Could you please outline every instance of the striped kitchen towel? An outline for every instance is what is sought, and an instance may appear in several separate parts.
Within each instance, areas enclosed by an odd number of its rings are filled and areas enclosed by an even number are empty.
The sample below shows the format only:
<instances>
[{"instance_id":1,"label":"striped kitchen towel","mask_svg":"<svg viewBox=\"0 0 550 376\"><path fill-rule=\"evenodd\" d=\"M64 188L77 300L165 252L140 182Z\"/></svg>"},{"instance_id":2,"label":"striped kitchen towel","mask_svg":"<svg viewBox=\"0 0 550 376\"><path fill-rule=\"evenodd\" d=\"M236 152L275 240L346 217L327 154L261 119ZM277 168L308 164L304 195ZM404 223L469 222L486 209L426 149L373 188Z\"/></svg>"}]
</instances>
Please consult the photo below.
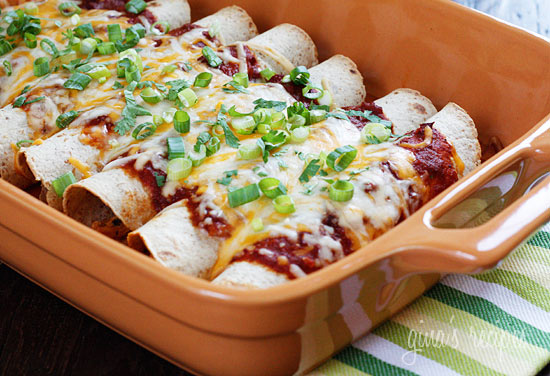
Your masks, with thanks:
<instances>
[{"instance_id":1,"label":"striped kitchen towel","mask_svg":"<svg viewBox=\"0 0 550 376\"><path fill-rule=\"evenodd\" d=\"M495 269L478 275L449 275L410 306L383 325L345 349L312 374L319 375L432 375L436 376L457 375L536 375L550 360L550 224L546 225L526 243L517 249Z\"/></svg>"}]
</instances>

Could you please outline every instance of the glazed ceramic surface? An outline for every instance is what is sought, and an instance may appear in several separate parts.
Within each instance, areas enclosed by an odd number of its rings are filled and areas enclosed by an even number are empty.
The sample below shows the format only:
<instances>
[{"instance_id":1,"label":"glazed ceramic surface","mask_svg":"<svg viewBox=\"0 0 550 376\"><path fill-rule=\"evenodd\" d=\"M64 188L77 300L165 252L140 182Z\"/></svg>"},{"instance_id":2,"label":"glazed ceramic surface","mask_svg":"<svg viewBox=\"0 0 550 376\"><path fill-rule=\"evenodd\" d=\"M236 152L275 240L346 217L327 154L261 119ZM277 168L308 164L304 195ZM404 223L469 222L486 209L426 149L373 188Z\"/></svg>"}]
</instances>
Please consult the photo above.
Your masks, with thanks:
<instances>
[{"instance_id":1,"label":"glazed ceramic surface","mask_svg":"<svg viewBox=\"0 0 550 376\"><path fill-rule=\"evenodd\" d=\"M413 87L432 99L439 108L452 100L466 109L476 121L483 145L494 145L496 137L506 148L391 231L345 259L307 277L266 291L238 291L212 285L165 268L148 258L69 219L20 190L0 180L0 258L10 266L98 320L167 359L195 373L234 375L294 374L306 372L407 305L437 281L442 274L479 272L496 264L550 217L550 115L550 42L444 0L350 0L338 2L331 0L273 0L267 10L264 2L235 0L190 0L195 20L230 4L245 7L263 31L282 22L293 22L308 31L317 44L323 59L340 52L355 60L365 77L369 93L378 97L398 87ZM472 209L471 200L486 200L486 210Z\"/></svg>"}]
</instances>

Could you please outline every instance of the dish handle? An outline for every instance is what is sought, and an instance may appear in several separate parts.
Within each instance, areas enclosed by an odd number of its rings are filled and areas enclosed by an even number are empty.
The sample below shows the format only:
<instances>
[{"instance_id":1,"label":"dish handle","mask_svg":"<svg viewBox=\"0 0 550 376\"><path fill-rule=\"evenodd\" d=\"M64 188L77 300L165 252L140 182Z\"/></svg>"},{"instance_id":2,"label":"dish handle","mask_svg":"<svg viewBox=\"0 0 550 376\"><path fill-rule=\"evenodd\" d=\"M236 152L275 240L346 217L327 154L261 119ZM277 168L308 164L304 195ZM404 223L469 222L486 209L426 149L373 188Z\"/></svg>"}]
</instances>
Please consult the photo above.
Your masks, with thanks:
<instances>
[{"instance_id":1,"label":"dish handle","mask_svg":"<svg viewBox=\"0 0 550 376\"><path fill-rule=\"evenodd\" d=\"M393 254L394 262L399 262L401 267L409 272L474 273L483 271L495 265L550 219L550 145L550 115L542 124L516 143L501 152L471 174L458 182L445 193L435 198L413 216L417 219L403 223L399 237L384 235L385 241L381 242L384 248ZM537 166L538 179L533 179L533 174L516 174L515 187L528 187L520 192L521 197L484 223L476 227L466 228L442 228L439 220L466 200L470 199L504 172L518 162Z\"/></svg>"}]
</instances>

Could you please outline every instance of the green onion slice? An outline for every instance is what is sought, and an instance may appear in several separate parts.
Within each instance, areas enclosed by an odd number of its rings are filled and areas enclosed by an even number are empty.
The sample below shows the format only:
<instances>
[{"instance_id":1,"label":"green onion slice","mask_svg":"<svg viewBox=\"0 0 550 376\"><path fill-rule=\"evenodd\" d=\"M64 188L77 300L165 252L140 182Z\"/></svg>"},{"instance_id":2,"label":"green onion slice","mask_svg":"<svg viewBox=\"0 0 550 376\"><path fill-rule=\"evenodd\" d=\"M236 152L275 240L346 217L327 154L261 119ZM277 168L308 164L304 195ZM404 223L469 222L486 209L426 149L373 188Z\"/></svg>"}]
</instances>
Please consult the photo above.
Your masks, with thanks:
<instances>
[{"instance_id":1,"label":"green onion slice","mask_svg":"<svg viewBox=\"0 0 550 376\"><path fill-rule=\"evenodd\" d=\"M291 142L296 143L302 143L306 141L309 136L310 132L309 128L307 127L299 127L291 131L290 140Z\"/></svg>"},{"instance_id":2,"label":"green onion slice","mask_svg":"<svg viewBox=\"0 0 550 376\"><path fill-rule=\"evenodd\" d=\"M290 214L296 211L295 206L295 205L293 200L291 196L285 195L281 195L277 197L273 200L273 204L275 209L278 213L285 214Z\"/></svg>"},{"instance_id":3,"label":"green onion slice","mask_svg":"<svg viewBox=\"0 0 550 376\"><path fill-rule=\"evenodd\" d=\"M199 150L195 151L194 149L190 152L188 156L192 163L194 167L198 166L202 164L206 158L206 146L203 144L199 146Z\"/></svg>"},{"instance_id":4,"label":"green onion slice","mask_svg":"<svg viewBox=\"0 0 550 376\"><path fill-rule=\"evenodd\" d=\"M258 184L263 194L267 197L273 199L277 197L282 195L286 195L287 191L286 187L279 180L275 178L262 178Z\"/></svg>"},{"instance_id":5,"label":"green onion slice","mask_svg":"<svg viewBox=\"0 0 550 376\"><path fill-rule=\"evenodd\" d=\"M198 99L194 91L190 88L186 88L178 93L177 97L181 102L183 106L187 108L192 107L198 102Z\"/></svg>"},{"instance_id":6,"label":"green onion slice","mask_svg":"<svg viewBox=\"0 0 550 376\"><path fill-rule=\"evenodd\" d=\"M330 153L327 157L326 161L329 167L338 172L342 171L350 165L353 161L357 155L357 149L350 145L346 145L336 149Z\"/></svg>"},{"instance_id":7,"label":"green onion slice","mask_svg":"<svg viewBox=\"0 0 550 376\"><path fill-rule=\"evenodd\" d=\"M125 5L125 9L130 13L137 14L141 13L145 9L147 5L145 1L143 0L129 0Z\"/></svg>"},{"instance_id":8,"label":"green onion slice","mask_svg":"<svg viewBox=\"0 0 550 376\"><path fill-rule=\"evenodd\" d=\"M107 27L108 33L108 37L110 42L115 42L123 40L121 26L118 24L108 24Z\"/></svg>"},{"instance_id":9,"label":"green onion slice","mask_svg":"<svg viewBox=\"0 0 550 376\"><path fill-rule=\"evenodd\" d=\"M53 56L54 58L58 56L59 55L59 51L53 41L47 38L40 40L40 46L42 50L48 54Z\"/></svg>"},{"instance_id":10,"label":"green onion slice","mask_svg":"<svg viewBox=\"0 0 550 376\"><path fill-rule=\"evenodd\" d=\"M203 72L196 76L194 83L194 86L203 88L208 87L212 79L213 75L212 73L208 72Z\"/></svg>"},{"instance_id":11,"label":"green onion slice","mask_svg":"<svg viewBox=\"0 0 550 376\"><path fill-rule=\"evenodd\" d=\"M85 89L91 81L92 79L89 75L77 72L73 73L67 81L65 81L64 86L65 88L79 90L81 91Z\"/></svg>"},{"instance_id":12,"label":"green onion slice","mask_svg":"<svg viewBox=\"0 0 550 376\"><path fill-rule=\"evenodd\" d=\"M6 73L7 76L11 76L12 74L12 65L10 61L6 60L4 60L3 63L4 69Z\"/></svg>"},{"instance_id":13,"label":"green onion slice","mask_svg":"<svg viewBox=\"0 0 550 376\"><path fill-rule=\"evenodd\" d=\"M260 197L260 190L257 184L251 184L245 187L229 192L228 197L230 207L233 208L237 207L256 200Z\"/></svg>"},{"instance_id":14,"label":"green onion slice","mask_svg":"<svg viewBox=\"0 0 550 376\"><path fill-rule=\"evenodd\" d=\"M232 126L238 134L245 135L249 135L253 133L256 127L256 123L253 117L251 116L243 116L245 117L240 117L231 119L231 124Z\"/></svg>"},{"instance_id":15,"label":"green onion slice","mask_svg":"<svg viewBox=\"0 0 550 376\"><path fill-rule=\"evenodd\" d=\"M256 123L257 124L271 124L272 120L272 116L271 116L273 111L270 109L260 108L254 112L253 116Z\"/></svg>"},{"instance_id":16,"label":"green onion slice","mask_svg":"<svg viewBox=\"0 0 550 376\"><path fill-rule=\"evenodd\" d=\"M264 229L264 225L262 219L260 218L254 218L251 222L251 224L253 231L258 232L263 230Z\"/></svg>"},{"instance_id":17,"label":"green onion slice","mask_svg":"<svg viewBox=\"0 0 550 376\"><path fill-rule=\"evenodd\" d=\"M150 122L145 122L135 127L132 133L132 137L137 140L142 140L154 134L157 128L157 127L154 123Z\"/></svg>"},{"instance_id":18,"label":"green onion slice","mask_svg":"<svg viewBox=\"0 0 550 376\"><path fill-rule=\"evenodd\" d=\"M79 111L72 110L72 111L67 112L62 114L57 117L56 122L56 126L61 129L65 128L71 123L80 115Z\"/></svg>"},{"instance_id":19,"label":"green onion slice","mask_svg":"<svg viewBox=\"0 0 550 376\"><path fill-rule=\"evenodd\" d=\"M310 113L310 120L311 124L315 124L320 122L326 119L327 117L327 111L318 109L314 110L311 110Z\"/></svg>"},{"instance_id":20,"label":"green onion slice","mask_svg":"<svg viewBox=\"0 0 550 376\"><path fill-rule=\"evenodd\" d=\"M192 163L190 159L184 158L177 158L169 161L167 167L167 175L168 181L176 181L187 178L190 174L192 170Z\"/></svg>"},{"instance_id":21,"label":"green onion slice","mask_svg":"<svg viewBox=\"0 0 550 376\"><path fill-rule=\"evenodd\" d=\"M291 126L291 130L292 129L299 127L302 127L306 125L307 121L305 117L301 115L294 115L289 118L289 122Z\"/></svg>"},{"instance_id":22,"label":"green onion slice","mask_svg":"<svg viewBox=\"0 0 550 376\"><path fill-rule=\"evenodd\" d=\"M354 185L348 181L338 180L329 186L329 198L334 201L341 202L345 202L350 200L353 198L354 190Z\"/></svg>"},{"instance_id":23,"label":"green onion slice","mask_svg":"<svg viewBox=\"0 0 550 376\"><path fill-rule=\"evenodd\" d=\"M125 78L128 83L130 83L134 81L139 82L141 79L141 74L139 68L136 64L132 64L125 70L124 74Z\"/></svg>"},{"instance_id":24,"label":"green onion slice","mask_svg":"<svg viewBox=\"0 0 550 376\"><path fill-rule=\"evenodd\" d=\"M40 57L33 62L33 71L35 76L37 77L41 77L49 73L50 71L49 61L47 57Z\"/></svg>"},{"instance_id":25,"label":"green onion slice","mask_svg":"<svg viewBox=\"0 0 550 376\"><path fill-rule=\"evenodd\" d=\"M114 43L112 42L103 42L105 43L100 43L97 47L98 52L102 55L110 55L116 53L116 48Z\"/></svg>"},{"instance_id":26,"label":"green onion slice","mask_svg":"<svg viewBox=\"0 0 550 376\"><path fill-rule=\"evenodd\" d=\"M266 81L269 81L276 73L270 69L268 68L261 71L260 74Z\"/></svg>"},{"instance_id":27,"label":"green onion slice","mask_svg":"<svg viewBox=\"0 0 550 376\"><path fill-rule=\"evenodd\" d=\"M150 29L151 33L158 35L162 35L168 33L170 30L170 25L165 21L158 21L152 24ZM158 27L160 26L161 28Z\"/></svg>"},{"instance_id":28,"label":"green onion slice","mask_svg":"<svg viewBox=\"0 0 550 376\"><path fill-rule=\"evenodd\" d=\"M62 197L64 192L69 185L76 183L76 179L73 173L72 172L68 172L68 173L62 175L53 181L52 183L54 190L58 196L58 197Z\"/></svg>"},{"instance_id":29,"label":"green onion slice","mask_svg":"<svg viewBox=\"0 0 550 376\"><path fill-rule=\"evenodd\" d=\"M263 155L262 150L257 144L243 144L239 146L238 151L240 158L244 160L251 160L259 158Z\"/></svg>"},{"instance_id":30,"label":"green onion slice","mask_svg":"<svg viewBox=\"0 0 550 376\"><path fill-rule=\"evenodd\" d=\"M26 4L24 8L24 12L29 15L37 15L39 11L39 9L36 3L32 2L30 2Z\"/></svg>"},{"instance_id":31,"label":"green onion slice","mask_svg":"<svg viewBox=\"0 0 550 376\"><path fill-rule=\"evenodd\" d=\"M66 17L69 17L75 14L80 14L82 10L81 9L75 2L71 1L67 1L60 4L58 8L61 14Z\"/></svg>"},{"instance_id":32,"label":"green onion slice","mask_svg":"<svg viewBox=\"0 0 550 376\"><path fill-rule=\"evenodd\" d=\"M81 20L79 15L77 14L75 14L71 16L70 21L72 25L76 26L80 24L80 20Z\"/></svg>"},{"instance_id":33,"label":"green onion slice","mask_svg":"<svg viewBox=\"0 0 550 376\"><path fill-rule=\"evenodd\" d=\"M221 65L223 61L222 60L214 51L211 47L205 46L202 50L202 54L205 58L210 66L213 67L217 67Z\"/></svg>"},{"instance_id":34,"label":"green onion slice","mask_svg":"<svg viewBox=\"0 0 550 376\"><path fill-rule=\"evenodd\" d=\"M290 80L297 85L307 85L309 81L310 76L309 72L305 66L299 66L295 68L290 72Z\"/></svg>"},{"instance_id":35,"label":"green onion slice","mask_svg":"<svg viewBox=\"0 0 550 376\"><path fill-rule=\"evenodd\" d=\"M273 114L272 113L271 128L274 129L284 129L286 125L286 118L283 112L277 112Z\"/></svg>"},{"instance_id":36,"label":"green onion slice","mask_svg":"<svg viewBox=\"0 0 550 376\"><path fill-rule=\"evenodd\" d=\"M26 46L31 49L35 48L37 45L37 39L36 35L29 33L25 33L24 36L24 41ZM4 40L7 44L1 44L0 47L0 54L4 54L12 49L11 44L10 44ZM8 46L9 50L8 48L6 52L6 46Z\"/></svg>"},{"instance_id":37,"label":"green onion slice","mask_svg":"<svg viewBox=\"0 0 550 376\"><path fill-rule=\"evenodd\" d=\"M81 42L80 47L80 53L87 55L95 51L95 50L97 46L97 40L93 38L86 38Z\"/></svg>"},{"instance_id":38,"label":"green onion slice","mask_svg":"<svg viewBox=\"0 0 550 376\"><path fill-rule=\"evenodd\" d=\"M88 75L94 79L108 78L111 77L111 73L109 69L106 66L100 65L87 72Z\"/></svg>"},{"instance_id":39,"label":"green onion slice","mask_svg":"<svg viewBox=\"0 0 550 376\"><path fill-rule=\"evenodd\" d=\"M168 138L167 139L167 143L168 159L170 160L178 158L184 158L185 156L185 149L184 142L182 137L170 137Z\"/></svg>"},{"instance_id":40,"label":"green onion slice","mask_svg":"<svg viewBox=\"0 0 550 376\"><path fill-rule=\"evenodd\" d=\"M167 65L162 68L162 73L164 74L169 73L173 73L177 68L177 66L172 64L168 65Z\"/></svg>"},{"instance_id":41,"label":"green onion slice","mask_svg":"<svg viewBox=\"0 0 550 376\"><path fill-rule=\"evenodd\" d=\"M17 149L19 149L24 146L23 145L27 144L28 145L32 145L33 141L34 140L20 140L22 141L18 141L16 144Z\"/></svg>"},{"instance_id":42,"label":"green onion slice","mask_svg":"<svg viewBox=\"0 0 550 376\"><path fill-rule=\"evenodd\" d=\"M323 90L309 84L302 89L302 94L305 98L312 99L317 99L323 96Z\"/></svg>"},{"instance_id":43,"label":"green onion slice","mask_svg":"<svg viewBox=\"0 0 550 376\"><path fill-rule=\"evenodd\" d=\"M219 150L221 146L221 142L219 138L215 137L211 137L205 145L206 145L207 151L207 155L209 155L209 156L214 154Z\"/></svg>"},{"instance_id":44,"label":"green onion slice","mask_svg":"<svg viewBox=\"0 0 550 376\"><path fill-rule=\"evenodd\" d=\"M146 102L151 104L155 104L160 102L162 99L162 95L156 90L150 87L146 87L140 94L141 98Z\"/></svg>"},{"instance_id":45,"label":"green onion slice","mask_svg":"<svg viewBox=\"0 0 550 376\"><path fill-rule=\"evenodd\" d=\"M271 126L267 124L265 124L261 123L263 124L258 124L257 128L257 132L261 134L268 134L271 130Z\"/></svg>"},{"instance_id":46,"label":"green onion slice","mask_svg":"<svg viewBox=\"0 0 550 376\"><path fill-rule=\"evenodd\" d=\"M233 82L234 80L236 84L241 86L245 88L248 88L249 84L249 80L248 75L249 74L240 72L233 75Z\"/></svg>"},{"instance_id":47,"label":"green onion slice","mask_svg":"<svg viewBox=\"0 0 550 376\"><path fill-rule=\"evenodd\" d=\"M184 111L180 110L176 111L173 118L174 126L175 130L180 133L188 133L190 130L190 117L188 113Z\"/></svg>"},{"instance_id":48,"label":"green onion slice","mask_svg":"<svg viewBox=\"0 0 550 376\"><path fill-rule=\"evenodd\" d=\"M391 129L379 123L367 123L361 131L361 142L368 144L379 144L385 142L389 140L391 136Z\"/></svg>"}]
</instances>

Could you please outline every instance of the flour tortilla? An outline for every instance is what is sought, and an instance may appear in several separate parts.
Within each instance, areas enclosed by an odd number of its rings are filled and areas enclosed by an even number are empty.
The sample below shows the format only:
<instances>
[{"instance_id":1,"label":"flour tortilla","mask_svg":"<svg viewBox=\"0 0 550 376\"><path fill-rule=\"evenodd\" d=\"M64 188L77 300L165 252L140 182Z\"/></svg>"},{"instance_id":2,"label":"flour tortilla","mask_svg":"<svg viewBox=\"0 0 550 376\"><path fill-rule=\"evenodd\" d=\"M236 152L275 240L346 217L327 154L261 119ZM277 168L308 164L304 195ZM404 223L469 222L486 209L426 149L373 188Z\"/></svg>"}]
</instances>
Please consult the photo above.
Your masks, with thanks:
<instances>
[{"instance_id":1,"label":"flour tortilla","mask_svg":"<svg viewBox=\"0 0 550 376\"><path fill-rule=\"evenodd\" d=\"M231 6L224 8L213 14L193 23L208 28L215 25L219 30L218 37L222 45L230 44L239 41L246 41L256 36L258 32L256 25L246 11L237 6Z\"/></svg>"}]
</instances>

